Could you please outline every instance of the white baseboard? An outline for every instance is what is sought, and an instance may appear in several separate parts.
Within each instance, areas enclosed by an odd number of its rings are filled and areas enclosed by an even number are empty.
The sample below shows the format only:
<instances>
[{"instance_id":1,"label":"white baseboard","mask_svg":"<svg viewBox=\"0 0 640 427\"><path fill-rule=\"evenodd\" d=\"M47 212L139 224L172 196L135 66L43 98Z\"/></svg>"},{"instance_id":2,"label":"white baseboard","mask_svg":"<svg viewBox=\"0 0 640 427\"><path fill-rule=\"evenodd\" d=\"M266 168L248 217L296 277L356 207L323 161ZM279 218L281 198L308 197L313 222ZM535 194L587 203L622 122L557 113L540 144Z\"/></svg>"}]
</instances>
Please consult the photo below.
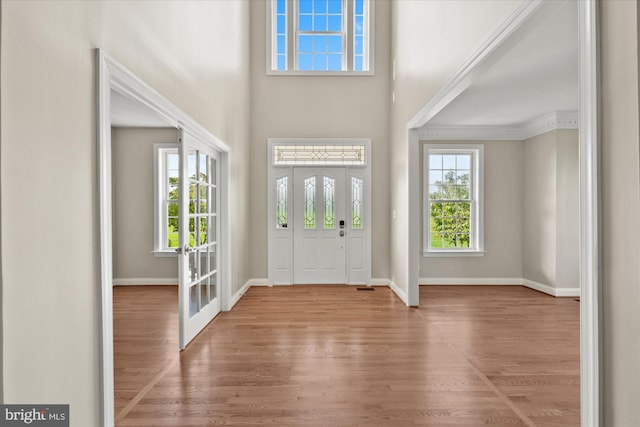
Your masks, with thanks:
<instances>
[{"instance_id":1,"label":"white baseboard","mask_svg":"<svg viewBox=\"0 0 640 427\"><path fill-rule=\"evenodd\" d=\"M523 279L521 278L419 278L419 285L523 285Z\"/></svg>"},{"instance_id":2,"label":"white baseboard","mask_svg":"<svg viewBox=\"0 0 640 427\"><path fill-rule=\"evenodd\" d=\"M523 279L523 285L526 287L557 297L580 297L580 288L555 288L551 286L530 280L526 279Z\"/></svg>"},{"instance_id":3,"label":"white baseboard","mask_svg":"<svg viewBox=\"0 0 640 427\"><path fill-rule=\"evenodd\" d=\"M530 280L526 279L523 279L523 284L524 286L537 291L545 293L549 295L556 296L555 294L555 290L556 289L551 286Z\"/></svg>"},{"instance_id":4,"label":"white baseboard","mask_svg":"<svg viewBox=\"0 0 640 427\"><path fill-rule=\"evenodd\" d=\"M246 293L251 287L256 286L269 286L267 279L249 279L232 297L230 304L229 310L231 310L237 303Z\"/></svg>"},{"instance_id":5,"label":"white baseboard","mask_svg":"<svg viewBox=\"0 0 640 427\"><path fill-rule=\"evenodd\" d=\"M251 286L250 282L252 281L250 280L249 280L237 291L234 293L231 299L230 303L229 310L231 310L248 290Z\"/></svg>"},{"instance_id":6,"label":"white baseboard","mask_svg":"<svg viewBox=\"0 0 640 427\"><path fill-rule=\"evenodd\" d=\"M419 285L520 285L557 297L580 297L580 288L555 288L551 286L530 280L521 278L419 278Z\"/></svg>"},{"instance_id":7,"label":"white baseboard","mask_svg":"<svg viewBox=\"0 0 640 427\"><path fill-rule=\"evenodd\" d=\"M391 289L400 299L405 305L409 306L408 302L408 298L406 292L397 286L394 282L390 280L388 285Z\"/></svg>"},{"instance_id":8,"label":"white baseboard","mask_svg":"<svg viewBox=\"0 0 640 427\"><path fill-rule=\"evenodd\" d=\"M131 286L154 285L171 285L178 286L178 278L113 278L113 286Z\"/></svg>"},{"instance_id":9,"label":"white baseboard","mask_svg":"<svg viewBox=\"0 0 640 427\"><path fill-rule=\"evenodd\" d=\"M555 291L556 292L555 296L558 297L578 297L578 299L581 295L581 291L580 288L556 288Z\"/></svg>"},{"instance_id":10,"label":"white baseboard","mask_svg":"<svg viewBox=\"0 0 640 427\"><path fill-rule=\"evenodd\" d=\"M391 282L389 279L379 278L372 278L371 281L370 286L384 286L391 287Z\"/></svg>"}]
</instances>

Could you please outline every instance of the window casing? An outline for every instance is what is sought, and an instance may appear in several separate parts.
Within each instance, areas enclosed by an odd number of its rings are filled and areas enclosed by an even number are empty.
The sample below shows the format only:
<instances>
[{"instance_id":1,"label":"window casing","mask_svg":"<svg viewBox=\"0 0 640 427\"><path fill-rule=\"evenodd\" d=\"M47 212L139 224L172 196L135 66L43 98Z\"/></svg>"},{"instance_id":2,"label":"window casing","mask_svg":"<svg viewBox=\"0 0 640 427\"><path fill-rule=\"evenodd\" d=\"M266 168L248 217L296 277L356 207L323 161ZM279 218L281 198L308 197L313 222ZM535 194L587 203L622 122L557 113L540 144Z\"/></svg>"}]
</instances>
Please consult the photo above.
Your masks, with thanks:
<instances>
[{"instance_id":1,"label":"window casing","mask_svg":"<svg viewBox=\"0 0 640 427\"><path fill-rule=\"evenodd\" d=\"M178 233L179 221L178 215L179 209L179 160L178 145L171 143L154 144L154 242L154 247L153 251L156 256L175 256L175 249L179 247Z\"/></svg>"},{"instance_id":2,"label":"window casing","mask_svg":"<svg viewBox=\"0 0 640 427\"><path fill-rule=\"evenodd\" d=\"M373 39L372 35L373 9L374 2L370 0L272 0L267 3L268 24L267 29L267 73L275 75L285 74L352 75L373 75Z\"/></svg>"},{"instance_id":3,"label":"window casing","mask_svg":"<svg viewBox=\"0 0 640 427\"><path fill-rule=\"evenodd\" d=\"M423 255L429 256L484 255L483 232L483 145L424 144L424 170L423 193L424 218L423 229Z\"/></svg>"}]
</instances>

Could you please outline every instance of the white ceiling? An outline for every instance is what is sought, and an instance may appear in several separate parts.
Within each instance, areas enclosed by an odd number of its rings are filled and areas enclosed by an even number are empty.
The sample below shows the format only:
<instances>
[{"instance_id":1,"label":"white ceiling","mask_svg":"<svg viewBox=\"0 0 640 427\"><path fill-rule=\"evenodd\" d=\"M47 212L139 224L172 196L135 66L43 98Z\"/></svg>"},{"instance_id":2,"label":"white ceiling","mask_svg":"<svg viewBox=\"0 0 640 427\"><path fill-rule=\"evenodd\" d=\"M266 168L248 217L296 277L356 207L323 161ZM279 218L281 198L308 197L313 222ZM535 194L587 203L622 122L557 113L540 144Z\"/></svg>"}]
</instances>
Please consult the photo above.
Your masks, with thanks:
<instances>
[{"instance_id":1,"label":"white ceiling","mask_svg":"<svg viewBox=\"0 0 640 427\"><path fill-rule=\"evenodd\" d=\"M131 99L113 90L111 92L111 125L114 127L143 127L160 128L173 127L169 124L153 110L142 103Z\"/></svg>"},{"instance_id":2,"label":"white ceiling","mask_svg":"<svg viewBox=\"0 0 640 427\"><path fill-rule=\"evenodd\" d=\"M543 8L538 12L483 62L470 77L469 87L428 122L426 126L501 126L527 123L547 113L561 111L577 111L579 107L579 54L578 1L555 2L556 7Z\"/></svg>"}]
</instances>

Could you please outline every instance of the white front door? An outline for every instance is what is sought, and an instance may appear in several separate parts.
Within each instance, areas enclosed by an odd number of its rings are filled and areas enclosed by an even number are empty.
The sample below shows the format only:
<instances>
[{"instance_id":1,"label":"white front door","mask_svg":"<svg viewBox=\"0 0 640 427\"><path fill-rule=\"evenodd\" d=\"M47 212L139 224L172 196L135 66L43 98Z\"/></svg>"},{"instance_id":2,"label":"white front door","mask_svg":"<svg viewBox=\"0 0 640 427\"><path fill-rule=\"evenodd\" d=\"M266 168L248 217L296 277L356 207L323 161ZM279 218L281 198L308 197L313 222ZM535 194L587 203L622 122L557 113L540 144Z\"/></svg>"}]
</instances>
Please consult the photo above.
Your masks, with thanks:
<instances>
[{"instance_id":1,"label":"white front door","mask_svg":"<svg viewBox=\"0 0 640 427\"><path fill-rule=\"evenodd\" d=\"M300 167L294 168L293 177L294 255L294 284L331 284L347 282L346 261L346 251L347 237L345 195L346 185L344 168L319 168Z\"/></svg>"},{"instance_id":2,"label":"white front door","mask_svg":"<svg viewBox=\"0 0 640 427\"><path fill-rule=\"evenodd\" d=\"M179 238L180 244L179 255L179 343L182 350L220 311L219 282L220 272L218 267L220 250L218 245L220 233L218 211L220 204L218 186L219 180L219 153L181 129L180 134L180 212Z\"/></svg>"}]
</instances>

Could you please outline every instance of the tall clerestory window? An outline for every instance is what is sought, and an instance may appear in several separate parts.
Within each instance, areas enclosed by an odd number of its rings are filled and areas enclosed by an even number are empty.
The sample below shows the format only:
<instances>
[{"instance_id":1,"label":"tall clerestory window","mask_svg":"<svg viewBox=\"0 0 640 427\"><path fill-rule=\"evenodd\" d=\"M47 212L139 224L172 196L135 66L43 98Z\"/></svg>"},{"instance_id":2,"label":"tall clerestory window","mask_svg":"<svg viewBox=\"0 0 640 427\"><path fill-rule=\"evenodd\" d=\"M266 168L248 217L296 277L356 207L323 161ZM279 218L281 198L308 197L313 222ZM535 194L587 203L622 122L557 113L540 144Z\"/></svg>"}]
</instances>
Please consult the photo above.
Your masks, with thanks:
<instances>
[{"instance_id":1,"label":"tall clerestory window","mask_svg":"<svg viewBox=\"0 0 640 427\"><path fill-rule=\"evenodd\" d=\"M372 74L373 68L370 54L373 50L372 27L373 2L369 0L271 0L269 4L270 8L269 49L271 56L268 66L268 74Z\"/></svg>"}]
</instances>

